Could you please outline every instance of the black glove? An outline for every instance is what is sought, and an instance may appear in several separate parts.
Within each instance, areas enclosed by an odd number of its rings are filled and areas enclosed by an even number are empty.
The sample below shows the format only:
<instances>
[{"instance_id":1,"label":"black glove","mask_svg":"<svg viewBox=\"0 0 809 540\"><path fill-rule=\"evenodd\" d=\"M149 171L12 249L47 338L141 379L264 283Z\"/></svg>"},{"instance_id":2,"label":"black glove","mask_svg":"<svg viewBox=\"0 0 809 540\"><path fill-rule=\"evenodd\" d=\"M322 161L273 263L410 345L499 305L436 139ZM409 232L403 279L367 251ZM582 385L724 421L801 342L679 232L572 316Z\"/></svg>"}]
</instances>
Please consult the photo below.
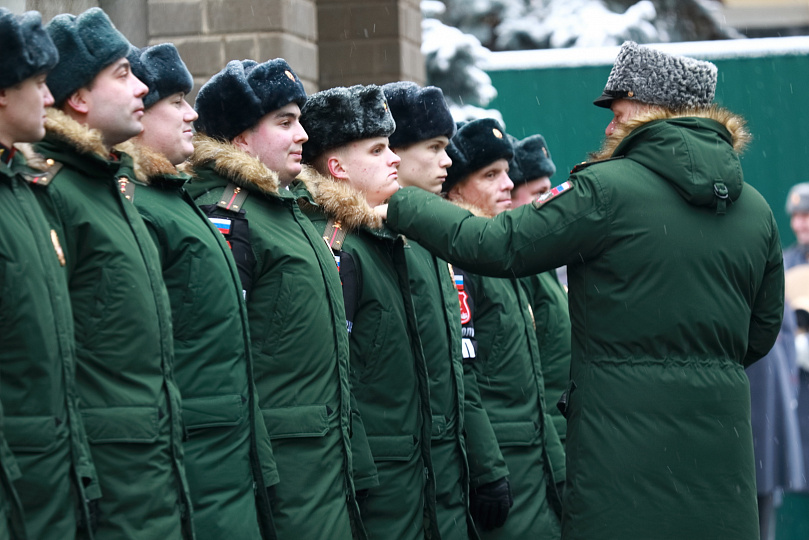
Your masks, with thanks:
<instances>
[{"instance_id":1,"label":"black glove","mask_svg":"<svg viewBox=\"0 0 809 540\"><path fill-rule=\"evenodd\" d=\"M509 510L513 505L513 497L507 476L498 480L471 490L470 497L470 511L475 522L485 531L492 530L503 526L509 514Z\"/></svg>"},{"instance_id":2,"label":"black glove","mask_svg":"<svg viewBox=\"0 0 809 540\"><path fill-rule=\"evenodd\" d=\"M355 492L355 499L356 499L358 503L361 503L368 499L369 493L369 489L360 489Z\"/></svg>"},{"instance_id":3,"label":"black glove","mask_svg":"<svg viewBox=\"0 0 809 540\"><path fill-rule=\"evenodd\" d=\"M267 498L270 504L273 504L275 500L276 496L276 489L275 485L266 488Z\"/></svg>"}]
</instances>

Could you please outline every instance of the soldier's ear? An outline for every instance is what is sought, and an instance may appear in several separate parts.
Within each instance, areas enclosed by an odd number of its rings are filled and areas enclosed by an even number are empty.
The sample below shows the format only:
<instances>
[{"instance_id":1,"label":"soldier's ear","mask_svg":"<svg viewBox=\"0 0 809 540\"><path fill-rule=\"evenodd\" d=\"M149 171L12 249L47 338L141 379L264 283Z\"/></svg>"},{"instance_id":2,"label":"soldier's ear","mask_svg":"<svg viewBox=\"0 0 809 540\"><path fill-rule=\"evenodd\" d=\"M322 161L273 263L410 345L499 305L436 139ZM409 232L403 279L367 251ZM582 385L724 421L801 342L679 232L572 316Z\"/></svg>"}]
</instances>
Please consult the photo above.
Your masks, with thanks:
<instances>
[{"instance_id":1,"label":"soldier's ear","mask_svg":"<svg viewBox=\"0 0 809 540\"><path fill-rule=\"evenodd\" d=\"M65 105L77 113L82 114L87 114L89 111L89 90L83 86L77 90L65 100Z\"/></svg>"},{"instance_id":2,"label":"soldier's ear","mask_svg":"<svg viewBox=\"0 0 809 540\"><path fill-rule=\"evenodd\" d=\"M349 176L348 172L344 166L342 158L338 155L331 155L327 161L327 165L329 172L331 176L339 180L349 180Z\"/></svg>"},{"instance_id":3,"label":"soldier's ear","mask_svg":"<svg viewBox=\"0 0 809 540\"><path fill-rule=\"evenodd\" d=\"M0 107L7 107L8 105L8 97L7 90L6 88L2 88L1 90L0 88Z\"/></svg>"}]
</instances>

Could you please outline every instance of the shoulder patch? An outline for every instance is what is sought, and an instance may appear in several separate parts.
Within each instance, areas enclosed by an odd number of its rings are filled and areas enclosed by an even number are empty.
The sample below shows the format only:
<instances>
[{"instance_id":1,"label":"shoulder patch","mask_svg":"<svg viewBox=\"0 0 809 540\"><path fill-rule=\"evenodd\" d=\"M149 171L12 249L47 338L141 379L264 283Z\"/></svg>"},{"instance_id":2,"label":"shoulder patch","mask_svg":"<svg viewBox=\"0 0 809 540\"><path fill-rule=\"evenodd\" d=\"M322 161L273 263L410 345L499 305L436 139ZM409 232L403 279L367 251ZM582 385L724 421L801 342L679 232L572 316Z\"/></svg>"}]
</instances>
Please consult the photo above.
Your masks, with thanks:
<instances>
[{"instance_id":1,"label":"shoulder patch","mask_svg":"<svg viewBox=\"0 0 809 540\"><path fill-rule=\"evenodd\" d=\"M533 203L534 207L539 208L546 203L559 196L572 190L574 186L572 182L568 181L555 187L539 196Z\"/></svg>"},{"instance_id":2,"label":"shoulder patch","mask_svg":"<svg viewBox=\"0 0 809 540\"><path fill-rule=\"evenodd\" d=\"M51 159L47 160L48 169L44 171L39 171L21 172L20 174L23 179L30 184L35 185L47 186L64 165Z\"/></svg>"}]
</instances>

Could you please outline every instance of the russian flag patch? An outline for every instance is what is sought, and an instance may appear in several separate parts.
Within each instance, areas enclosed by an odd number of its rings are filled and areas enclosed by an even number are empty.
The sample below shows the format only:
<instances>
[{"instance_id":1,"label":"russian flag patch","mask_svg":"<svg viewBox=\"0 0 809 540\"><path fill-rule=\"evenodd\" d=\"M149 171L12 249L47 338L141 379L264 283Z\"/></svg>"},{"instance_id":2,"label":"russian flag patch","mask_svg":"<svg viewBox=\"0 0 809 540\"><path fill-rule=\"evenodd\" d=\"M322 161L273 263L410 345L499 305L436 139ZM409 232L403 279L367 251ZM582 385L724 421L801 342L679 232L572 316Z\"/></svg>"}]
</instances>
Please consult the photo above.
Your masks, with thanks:
<instances>
[{"instance_id":1,"label":"russian flag patch","mask_svg":"<svg viewBox=\"0 0 809 540\"><path fill-rule=\"evenodd\" d=\"M232 220L228 219L219 218L211 217L210 220L217 228L223 235L230 235Z\"/></svg>"},{"instance_id":2,"label":"russian flag patch","mask_svg":"<svg viewBox=\"0 0 809 540\"><path fill-rule=\"evenodd\" d=\"M533 204L537 209L554 198L573 189L573 185L570 181L566 181L559 185L544 193L535 200Z\"/></svg>"}]
</instances>

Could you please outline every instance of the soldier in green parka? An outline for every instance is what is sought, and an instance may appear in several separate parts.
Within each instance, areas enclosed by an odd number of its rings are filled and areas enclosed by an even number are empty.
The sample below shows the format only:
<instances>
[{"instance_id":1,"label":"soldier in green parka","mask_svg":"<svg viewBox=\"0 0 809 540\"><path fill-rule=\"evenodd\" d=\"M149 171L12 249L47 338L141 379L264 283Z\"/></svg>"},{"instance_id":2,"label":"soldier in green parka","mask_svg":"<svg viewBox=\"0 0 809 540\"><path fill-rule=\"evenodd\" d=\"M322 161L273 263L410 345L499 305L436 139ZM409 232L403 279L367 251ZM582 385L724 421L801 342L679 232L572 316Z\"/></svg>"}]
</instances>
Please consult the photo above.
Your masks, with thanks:
<instances>
[{"instance_id":1,"label":"soldier in green parka","mask_svg":"<svg viewBox=\"0 0 809 540\"><path fill-rule=\"evenodd\" d=\"M34 11L17 16L0 7L0 139L0 274L0 396L3 406L5 439L0 439L0 485L3 496L0 538L24 538L20 502L24 511L27 536L32 539L57 540L91 537L88 502L101 496L78 409L75 384L75 349L73 341L73 323L59 242L60 233L50 227L33 193L44 189L52 174L47 163L38 164L43 170L33 168L13 144L36 142L45 135L44 118L46 108L54 103L45 81L47 72L58 62L58 52L41 23L41 15Z\"/></svg>"},{"instance_id":2,"label":"soldier in green parka","mask_svg":"<svg viewBox=\"0 0 809 540\"><path fill-rule=\"evenodd\" d=\"M555 486L550 487L549 499L554 509L561 518L561 497L564 487L565 467L564 443L566 438L567 422L556 404L566 389L569 381L571 328L568 307L567 291L560 282L555 269L520 279L531 305L538 349L541 360L545 392L546 414L553 423L560 443L549 445L549 455ZM509 135L515 153L509 164L509 176L514 184L511 194L512 208L517 208L525 204L529 204L552 187L550 178L555 174L556 170L543 135L535 134L520 140Z\"/></svg>"},{"instance_id":3,"label":"soldier in green parka","mask_svg":"<svg viewBox=\"0 0 809 540\"><path fill-rule=\"evenodd\" d=\"M487 414L482 405L477 381L469 360L470 337L462 336L460 307L451 267L414 242L408 242L410 249L405 252L415 311L429 377L432 420L431 455L436 476L436 509L439 529L444 540L478 537L473 518L469 511L470 483L473 490L477 520L488 514L488 505L498 505L503 498L507 509L508 493L493 489L508 473ZM445 150L456 128L441 89L434 87L422 88L410 81L385 84L383 89L397 128L389 138L391 149L399 156L398 183L403 186L413 185L438 194L452 162ZM484 501L481 497L487 490L495 496Z\"/></svg>"},{"instance_id":4,"label":"soldier in green parka","mask_svg":"<svg viewBox=\"0 0 809 540\"><path fill-rule=\"evenodd\" d=\"M198 115L185 99L194 82L173 44L166 43L142 49L133 49L128 56L134 74L150 88L144 99L143 132L125 145L130 147L140 179L148 185L138 185L132 198L157 246L171 303L174 334L175 375L182 397L184 423L188 436L184 443L186 472L192 501L197 538L216 540L229 537L247 539L274 538L267 488L278 483L270 442L255 392L247 316L237 269L224 237L183 188L189 177L175 168L193 153L192 124Z\"/></svg>"},{"instance_id":5,"label":"soldier in green parka","mask_svg":"<svg viewBox=\"0 0 809 540\"><path fill-rule=\"evenodd\" d=\"M301 82L283 58L260 63L249 60L231 62L203 86L196 100L198 134L190 164L191 181L186 189L223 230L238 267L247 306L256 382L265 423L270 435L280 478L273 503L273 516L279 539L316 538L348 539L365 537L354 492L376 484L376 474L359 417L352 417L348 370L348 342L339 277L328 247L298 206L297 198L287 187L301 169L301 147L307 136L299 123L300 107L307 99ZM366 465L355 478L351 467L364 455Z\"/></svg>"},{"instance_id":6,"label":"soldier in green parka","mask_svg":"<svg viewBox=\"0 0 809 540\"><path fill-rule=\"evenodd\" d=\"M542 367L535 335L535 323L528 298L518 280L486 277L474 273L475 265L457 265L454 269L459 287L461 306L461 321L468 335L474 336L469 361L477 377L483 405L487 411L510 474L509 481L499 489L513 495L513 507L501 521L481 521L481 537L488 539L516 539L520 538L559 539L560 521L551 508L549 493L554 494L555 486L549 449L552 443L558 447L559 457L563 456L555 429L546 412ZM513 155L513 147L497 121L492 119L479 119L461 125L447 149L453 163L442 189L450 201L469 208L479 215L494 216L511 208L511 190L514 186L508 175L508 164Z\"/></svg>"},{"instance_id":7,"label":"soldier in green parka","mask_svg":"<svg viewBox=\"0 0 809 540\"><path fill-rule=\"evenodd\" d=\"M379 477L379 486L370 488L359 506L370 539L440 539L435 516L435 482L430 457L431 420L428 378L410 289L406 253L409 248L405 239L383 227L371 208L387 199L399 186L397 178L398 157L388 148L388 137L396 128L380 86L335 87L310 96L302 112L301 122L310 136L303 148L304 163L314 165L300 176L304 183L296 187L301 198L309 202L308 209L313 222L335 254L340 269L350 349L352 389L357 399Z\"/></svg>"},{"instance_id":8,"label":"soldier in green parka","mask_svg":"<svg viewBox=\"0 0 809 540\"><path fill-rule=\"evenodd\" d=\"M148 88L132 75L126 56L131 46L100 9L94 8L78 16L60 14L46 27L59 51L60 60L46 81L58 108L49 110L45 139L34 147L42 156L62 166L50 181L46 196L41 198L47 214L60 236L73 316L77 355L76 376L80 408L101 488L96 539L129 538L189 539L194 538L183 461L180 395L173 379L172 325L169 301L161 275L159 255L131 199L134 175L132 161L129 155L111 148L142 131L143 101Z\"/></svg>"},{"instance_id":9,"label":"soldier in green parka","mask_svg":"<svg viewBox=\"0 0 809 540\"><path fill-rule=\"evenodd\" d=\"M621 49L599 104L610 107L614 114L604 147L590 162L575 169L569 179L532 203L490 219L477 217L416 190L404 189L394 196L387 211L390 225L414 237L434 252L457 264L474 263L481 273L525 276L568 264L572 334L571 380L567 397L567 476L563 515L563 539L666 538L749 540L759 538L748 382L743 369L771 350L783 316L783 271L779 235L771 210L759 193L743 181L739 153L749 138L742 118L712 105L716 84L716 67L709 63L665 54L627 41Z\"/></svg>"}]
</instances>

